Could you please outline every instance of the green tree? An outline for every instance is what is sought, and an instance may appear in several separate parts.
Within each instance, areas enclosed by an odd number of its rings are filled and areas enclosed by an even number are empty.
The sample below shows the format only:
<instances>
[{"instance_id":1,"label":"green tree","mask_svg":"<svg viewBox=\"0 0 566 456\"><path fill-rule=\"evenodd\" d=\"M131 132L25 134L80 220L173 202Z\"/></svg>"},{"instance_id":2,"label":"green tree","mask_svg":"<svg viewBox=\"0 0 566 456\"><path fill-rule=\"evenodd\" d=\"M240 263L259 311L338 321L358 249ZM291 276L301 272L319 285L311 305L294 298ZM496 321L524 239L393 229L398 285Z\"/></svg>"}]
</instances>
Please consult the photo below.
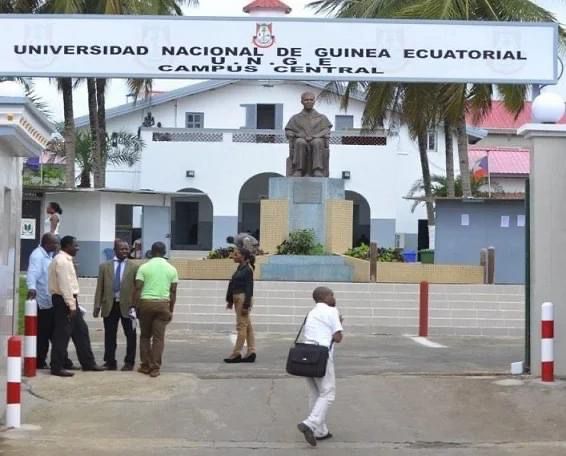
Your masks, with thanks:
<instances>
[{"instance_id":1,"label":"green tree","mask_svg":"<svg viewBox=\"0 0 566 456\"><path fill-rule=\"evenodd\" d=\"M102 158L106 163L110 163L117 166L122 165L132 166L139 161L141 154L145 145L142 139L133 134L121 131L106 135L102 144ZM95 160L93 155L92 136L90 131L80 130L76 130L76 163L80 169L79 182L79 187L84 188L91 188L91 176L94 172ZM60 141L54 140L50 145L50 151L54 157L61 156L66 156L64 145L64 141Z\"/></svg>"},{"instance_id":2,"label":"green tree","mask_svg":"<svg viewBox=\"0 0 566 456\"><path fill-rule=\"evenodd\" d=\"M339 17L368 18L386 18L487 21L558 22L553 14L529 0L318 0L310 4L317 12L333 14ZM466 130L466 114L470 112L475 120L481 119L491 108L491 101L494 95L495 87L490 84L444 84L438 99L438 108L444 112L442 119L455 126L458 142L458 156L464 196L471 196L471 183L469 179L468 146ZM528 93L528 87L524 85L503 85L495 86L507 109L516 115L524 108L524 101ZM560 27L561 37L565 36L564 30Z\"/></svg>"}]
</instances>

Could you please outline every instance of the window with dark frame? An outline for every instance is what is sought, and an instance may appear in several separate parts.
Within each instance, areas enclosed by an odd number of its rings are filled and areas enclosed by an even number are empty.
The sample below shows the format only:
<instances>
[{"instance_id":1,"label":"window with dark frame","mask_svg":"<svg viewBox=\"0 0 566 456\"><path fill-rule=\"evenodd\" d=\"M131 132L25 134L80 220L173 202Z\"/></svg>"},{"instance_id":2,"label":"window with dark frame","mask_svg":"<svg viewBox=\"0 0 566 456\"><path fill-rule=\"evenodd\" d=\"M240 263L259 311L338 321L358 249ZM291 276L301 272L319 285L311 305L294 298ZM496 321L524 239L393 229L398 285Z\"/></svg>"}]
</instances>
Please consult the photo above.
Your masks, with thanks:
<instances>
[{"instance_id":1,"label":"window with dark frame","mask_svg":"<svg viewBox=\"0 0 566 456\"><path fill-rule=\"evenodd\" d=\"M185 117L185 128L195 129L199 129L204 128L204 112L186 112Z\"/></svg>"},{"instance_id":2,"label":"window with dark frame","mask_svg":"<svg viewBox=\"0 0 566 456\"><path fill-rule=\"evenodd\" d=\"M427 134L427 150L430 151L437 151L437 131L435 130L429 130Z\"/></svg>"}]
</instances>

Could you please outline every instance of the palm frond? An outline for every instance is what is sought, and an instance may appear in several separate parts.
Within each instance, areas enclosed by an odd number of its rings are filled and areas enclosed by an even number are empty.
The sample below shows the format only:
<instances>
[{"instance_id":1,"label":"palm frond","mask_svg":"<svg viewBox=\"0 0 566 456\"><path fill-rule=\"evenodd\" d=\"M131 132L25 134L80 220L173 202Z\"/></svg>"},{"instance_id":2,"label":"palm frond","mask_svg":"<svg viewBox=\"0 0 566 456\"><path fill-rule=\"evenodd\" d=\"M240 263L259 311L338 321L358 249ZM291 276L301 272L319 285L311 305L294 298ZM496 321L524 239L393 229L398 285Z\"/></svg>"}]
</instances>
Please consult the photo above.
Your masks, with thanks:
<instances>
[{"instance_id":1,"label":"palm frond","mask_svg":"<svg viewBox=\"0 0 566 456\"><path fill-rule=\"evenodd\" d=\"M136 103L142 93L144 99L152 98L151 97L153 86L153 79L128 79L127 83L130 95L132 95L134 99L134 104Z\"/></svg>"}]
</instances>

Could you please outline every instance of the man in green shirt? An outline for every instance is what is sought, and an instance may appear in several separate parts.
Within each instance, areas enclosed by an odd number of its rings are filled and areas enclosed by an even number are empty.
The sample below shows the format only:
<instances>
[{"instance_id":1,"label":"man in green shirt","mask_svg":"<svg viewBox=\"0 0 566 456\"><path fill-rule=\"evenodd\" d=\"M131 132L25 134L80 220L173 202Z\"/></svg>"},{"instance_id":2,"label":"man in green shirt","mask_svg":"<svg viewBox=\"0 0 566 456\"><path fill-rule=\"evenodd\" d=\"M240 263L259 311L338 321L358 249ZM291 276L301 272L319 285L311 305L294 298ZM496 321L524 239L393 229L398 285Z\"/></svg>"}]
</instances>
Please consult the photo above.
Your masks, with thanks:
<instances>
[{"instance_id":1,"label":"man in green shirt","mask_svg":"<svg viewBox=\"0 0 566 456\"><path fill-rule=\"evenodd\" d=\"M141 363L138 372L155 377L159 376L164 346L164 339L166 326L171 321L176 300L176 293L178 278L177 270L165 259L166 247L162 242L157 242L152 245L151 252L151 259L139 267L136 277L136 285L134 295L134 302L137 306L140 324L140 353Z\"/></svg>"}]
</instances>

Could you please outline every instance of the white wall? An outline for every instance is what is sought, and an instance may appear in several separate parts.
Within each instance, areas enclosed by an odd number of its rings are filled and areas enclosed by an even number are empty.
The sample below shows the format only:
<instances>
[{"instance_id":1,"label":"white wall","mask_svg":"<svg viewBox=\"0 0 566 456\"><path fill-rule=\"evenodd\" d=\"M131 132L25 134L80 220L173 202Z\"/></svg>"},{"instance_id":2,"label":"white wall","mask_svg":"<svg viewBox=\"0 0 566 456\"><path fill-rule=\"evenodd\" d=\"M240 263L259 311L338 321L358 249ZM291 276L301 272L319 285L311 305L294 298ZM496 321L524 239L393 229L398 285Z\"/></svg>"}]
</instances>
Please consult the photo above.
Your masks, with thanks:
<instances>
[{"instance_id":1,"label":"white wall","mask_svg":"<svg viewBox=\"0 0 566 456\"><path fill-rule=\"evenodd\" d=\"M63 210L62 221L60 231L60 236L71 235L82 241L113 242L115 238L115 223L116 219L115 204L122 204L160 206L169 206L170 202L169 197L162 195L151 195L104 192L60 192L56 193L46 193L45 201L54 201L60 204Z\"/></svg>"},{"instance_id":2,"label":"white wall","mask_svg":"<svg viewBox=\"0 0 566 456\"><path fill-rule=\"evenodd\" d=\"M124 130L131 132L137 132L147 111L151 111L156 123L161 122L163 128L185 128L185 112L205 112L204 128L229 129L237 129L245 127L246 113L241 104L284 104L283 120L285 124L290 117L301 110L300 97L302 93L308 90L318 95L321 90L314 89L300 83L281 83L273 82L273 87L265 87L261 83L253 81L243 81L238 83L187 97L125 115L118 118L108 119L107 128L108 132ZM336 113L354 115L354 128L361 128L361 115L363 111L363 103L355 100L351 101L347 112L341 111L338 103L319 100L315 108L326 115L333 124Z\"/></svg>"},{"instance_id":3,"label":"white wall","mask_svg":"<svg viewBox=\"0 0 566 456\"><path fill-rule=\"evenodd\" d=\"M53 201L59 203L63 211L60 229L60 236L72 235L83 241L99 241L101 238L101 231L105 225L105 220L101 217L100 206L100 193L88 192L58 192L54 193L46 193L45 198L45 202Z\"/></svg>"},{"instance_id":4,"label":"white wall","mask_svg":"<svg viewBox=\"0 0 566 456\"><path fill-rule=\"evenodd\" d=\"M142 130L142 137L146 144L141 161L133 167L108 168L107 186L111 188L144 189L166 192L174 192L187 187L196 188L208 194L213 202L215 216L235 216L238 212L238 193L246 180L259 173L272 172L284 175L288 148L287 144L266 144L234 143L228 140L230 133L225 133L225 141L221 143L171 142L152 142L152 130ZM396 219L396 232L417 233L417 219L427 217L423 206L411 213L412 202L403 199L415 181L422 176L417 145L410 137L406 128L402 126L398 135L387 138L387 146L331 146L330 176L340 178L343 170L350 170L352 178L346 184L346 188L362 194L371 206L371 219ZM244 81L218 89L183 98L150 109L156 123L161 122L164 128L184 127L185 112L205 112L205 128L238 129L245 125L245 110L240 104L283 103L283 124L294 114L301 110L300 95L307 90L320 93L299 82L275 83L273 87L265 87L258 82ZM145 113L139 112L108 120L108 130L137 132ZM440 131L437 137L437 152L429 152L431 174L445 174L444 138ZM333 123L335 114L343 114L337 100L326 101L320 100L315 108L328 116ZM354 115L354 128L360 128L364 104L352 99L347 114ZM196 178L185 178L185 170L195 170Z\"/></svg>"}]
</instances>

